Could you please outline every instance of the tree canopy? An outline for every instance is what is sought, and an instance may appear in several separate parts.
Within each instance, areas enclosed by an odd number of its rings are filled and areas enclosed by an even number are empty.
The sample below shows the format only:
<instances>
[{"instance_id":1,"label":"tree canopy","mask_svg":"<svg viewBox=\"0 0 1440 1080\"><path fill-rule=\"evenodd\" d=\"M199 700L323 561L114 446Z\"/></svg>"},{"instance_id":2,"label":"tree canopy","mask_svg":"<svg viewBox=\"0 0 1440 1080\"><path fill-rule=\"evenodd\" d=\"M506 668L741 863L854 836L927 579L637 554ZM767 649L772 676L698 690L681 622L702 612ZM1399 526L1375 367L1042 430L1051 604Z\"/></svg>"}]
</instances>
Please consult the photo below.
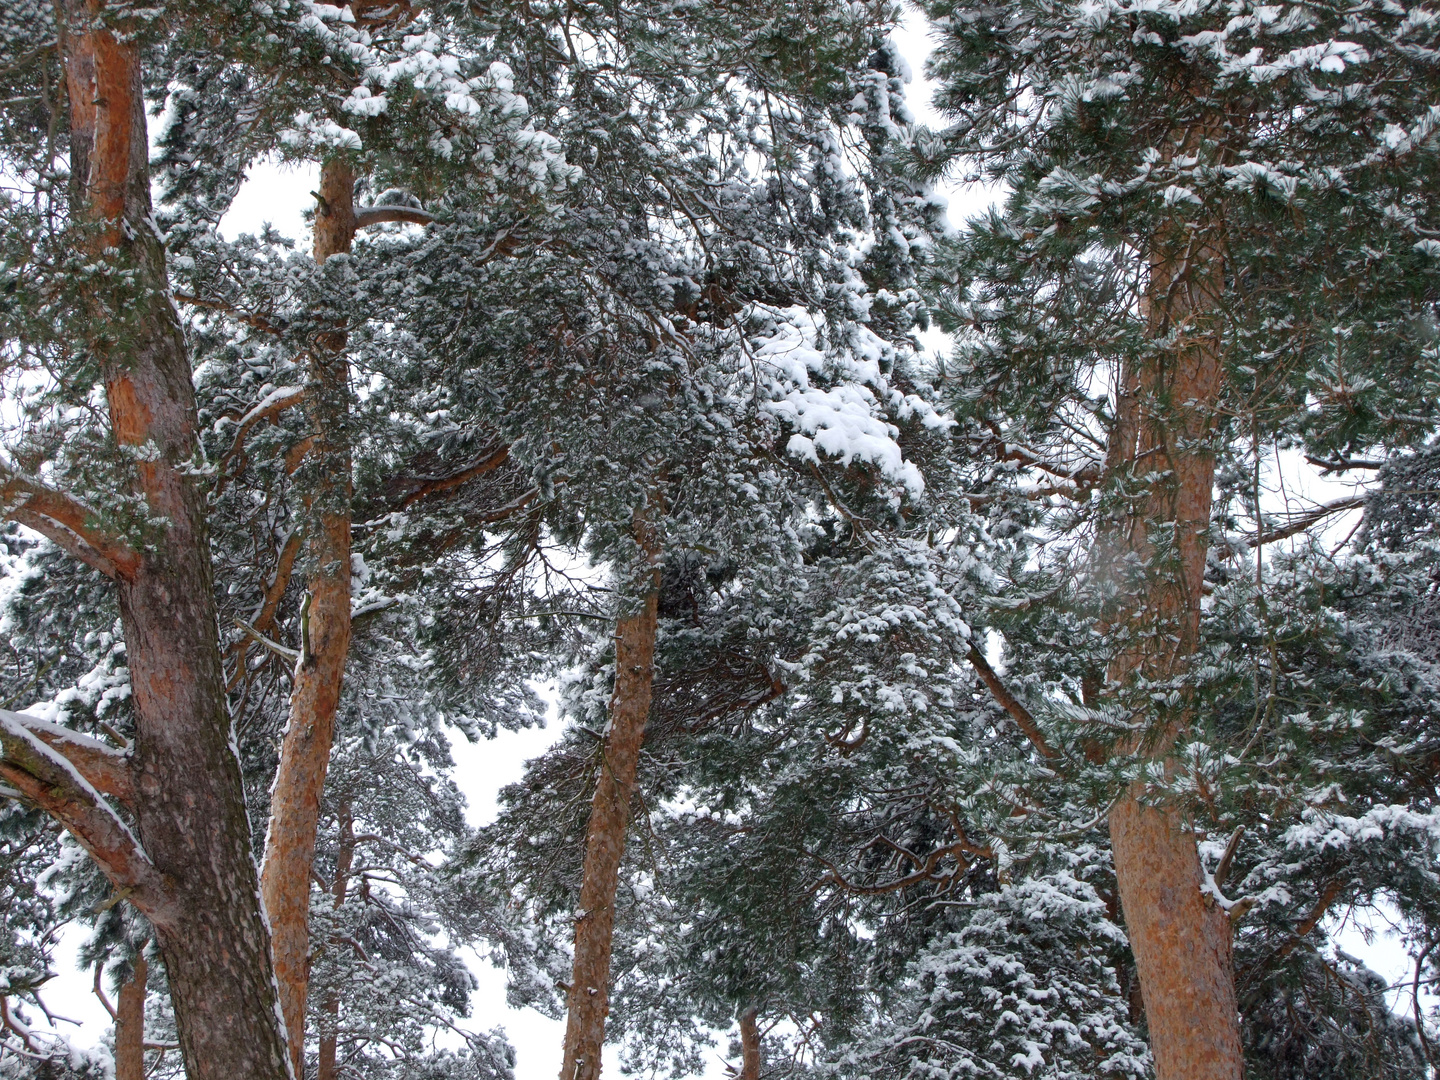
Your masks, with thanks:
<instances>
[{"instance_id":1,"label":"tree canopy","mask_svg":"<svg viewBox=\"0 0 1440 1080\"><path fill-rule=\"evenodd\" d=\"M0 894L0 1078L510 1080L526 1067L495 1017L473 1014L476 963L502 968L512 1004L567 1020L562 1080L597 1080L607 1042L637 1074L696 1077L720 1054L740 1080L1432 1078L1440 979L1440 541L1436 530L1440 419L1440 14L1421 3L925 2L936 124L912 114L896 3L875 2L411 2L13 0L0 15ZM540 723L553 704L562 726L481 828L471 827L454 746ZM249 173L280 161L318 174L305 237L220 232ZM91 1048L57 1029L47 988L68 935L114 1028ZM1391 922L1409 973L1377 973L1342 947L1346 920L1360 912ZM995 201L971 221L950 220L942 188L987 183Z\"/></svg>"}]
</instances>

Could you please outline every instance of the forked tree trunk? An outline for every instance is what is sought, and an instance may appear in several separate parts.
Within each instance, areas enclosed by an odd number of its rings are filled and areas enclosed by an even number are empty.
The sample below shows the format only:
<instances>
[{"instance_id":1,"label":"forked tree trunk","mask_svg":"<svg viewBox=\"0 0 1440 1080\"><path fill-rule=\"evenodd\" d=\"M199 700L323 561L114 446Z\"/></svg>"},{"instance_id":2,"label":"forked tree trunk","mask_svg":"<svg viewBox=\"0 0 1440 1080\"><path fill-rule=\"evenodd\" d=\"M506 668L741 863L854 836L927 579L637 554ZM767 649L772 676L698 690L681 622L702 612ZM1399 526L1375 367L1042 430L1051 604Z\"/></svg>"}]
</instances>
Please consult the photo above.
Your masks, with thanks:
<instances>
[{"instance_id":1,"label":"forked tree trunk","mask_svg":"<svg viewBox=\"0 0 1440 1080\"><path fill-rule=\"evenodd\" d=\"M283 1034L277 1019L267 929L260 913L240 768L232 745L219 643L204 498L194 479L197 422L189 356L168 288L163 251L151 217L148 152L139 52L135 40L105 26L102 0L65 0L58 11L71 121L72 206L90 233L84 241L94 259L132 272L94 285L86 312L88 346L100 363L114 440L133 453L135 488L149 518L142 544L116 543L125 557L96 563L116 580L136 717L132 769L134 822L140 848L114 857L127 841L123 830L108 829L109 848L85 824L104 825L108 818L91 791L71 792L85 806L82 817L61 817L116 883L150 917L169 980L184 1064L189 1080L278 1080L288 1074ZM53 789L36 800L48 808Z\"/></svg>"},{"instance_id":2,"label":"forked tree trunk","mask_svg":"<svg viewBox=\"0 0 1440 1080\"><path fill-rule=\"evenodd\" d=\"M1128 551L1147 570L1138 595L1130 596L1122 627L1129 640L1107 671L1110 685L1122 688L1137 677L1158 681L1183 676L1197 647L1215 465L1215 426L1224 377L1218 322L1224 283L1224 249L1220 237L1203 229L1169 232L1157 240L1152 256L1147 301L1150 338L1158 344L1138 368L1120 373L1117 418L1106 463L1122 477L1158 476L1137 500L1138 509L1097 549L1112 556ZM1110 829L1119 893L1136 963L1158 1080L1240 1080L1244 1069L1231 954L1231 930L1226 913L1201 891L1202 875L1195 837L1178 808L1143 801L1137 788L1121 799L1110 813ZM1146 728L1143 738L1127 748L1163 761L1193 718L1193 703L1183 694L1179 706L1156 717L1143 697L1133 703Z\"/></svg>"},{"instance_id":3,"label":"forked tree trunk","mask_svg":"<svg viewBox=\"0 0 1440 1080\"><path fill-rule=\"evenodd\" d=\"M146 987L149 968L142 951L137 953L131 977L120 988L116 1007L115 1026L115 1080L145 1080L144 1050Z\"/></svg>"},{"instance_id":4,"label":"forked tree trunk","mask_svg":"<svg viewBox=\"0 0 1440 1080\"><path fill-rule=\"evenodd\" d=\"M600 770L588 826L575 937L572 979L567 998L567 1024L560 1080L599 1080L607 1014L615 902L639 757L651 702L660 574L658 541L654 524L641 513L636 516L635 537L649 564L646 589L639 611L617 620L615 632L615 680L608 727L601 751Z\"/></svg>"},{"instance_id":5,"label":"forked tree trunk","mask_svg":"<svg viewBox=\"0 0 1440 1080\"><path fill-rule=\"evenodd\" d=\"M761 1063L761 1037L758 1024L757 1008L751 1007L740 1014L739 1022L741 1039L742 1063L739 1080L759 1080Z\"/></svg>"},{"instance_id":6,"label":"forked tree trunk","mask_svg":"<svg viewBox=\"0 0 1440 1080\"><path fill-rule=\"evenodd\" d=\"M271 929L275 970L295 1074L303 1077L305 1018L309 973L309 907L320 803L329 761L351 632L351 458L348 370L344 329L318 333L311 349L305 400L313 441L297 478L305 502L309 573L307 601L302 617L301 657L296 665L290 712L272 792L271 813L262 874L262 891ZM354 174L347 163L335 157L322 166L320 204L315 217L313 255L317 263L350 250L357 224L353 206Z\"/></svg>"}]
</instances>

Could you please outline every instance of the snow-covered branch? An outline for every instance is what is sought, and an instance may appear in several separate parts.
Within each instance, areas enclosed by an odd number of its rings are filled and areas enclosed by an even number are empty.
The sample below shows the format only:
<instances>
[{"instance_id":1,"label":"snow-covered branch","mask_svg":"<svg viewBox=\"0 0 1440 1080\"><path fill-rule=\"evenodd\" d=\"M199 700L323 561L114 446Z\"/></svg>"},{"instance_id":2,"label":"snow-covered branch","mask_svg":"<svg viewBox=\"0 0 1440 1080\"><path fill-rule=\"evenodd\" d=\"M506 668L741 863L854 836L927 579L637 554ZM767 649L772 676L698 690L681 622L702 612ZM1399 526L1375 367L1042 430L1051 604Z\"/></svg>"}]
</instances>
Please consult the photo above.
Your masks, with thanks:
<instances>
[{"instance_id":1,"label":"snow-covered branch","mask_svg":"<svg viewBox=\"0 0 1440 1080\"><path fill-rule=\"evenodd\" d=\"M125 542L107 534L95 524L96 515L89 507L67 494L0 465L0 514L43 535L76 558L112 578L122 578L133 574L139 565L139 555Z\"/></svg>"},{"instance_id":2,"label":"snow-covered branch","mask_svg":"<svg viewBox=\"0 0 1440 1080\"><path fill-rule=\"evenodd\" d=\"M117 896L128 900L157 927L173 922L175 911L167 882L147 856L136 837L73 760L38 734L43 722L0 709L0 778L28 800L46 811L66 828L90 855L115 888ZM52 729L47 733L68 748L83 752L83 759L92 764L104 758L111 778L128 765L124 756L97 742L69 732L61 738Z\"/></svg>"},{"instance_id":3,"label":"snow-covered branch","mask_svg":"<svg viewBox=\"0 0 1440 1080\"><path fill-rule=\"evenodd\" d=\"M0 746L9 754L10 740L14 738L6 724L18 726L62 756L99 792L128 804L134 800L134 786L131 755L126 751L112 747L101 741L30 715L0 710Z\"/></svg>"},{"instance_id":4,"label":"snow-covered branch","mask_svg":"<svg viewBox=\"0 0 1440 1080\"><path fill-rule=\"evenodd\" d=\"M355 224L357 229L384 223L399 222L422 225L426 225L435 221L435 216L419 208L409 206L380 204L359 209L355 215Z\"/></svg>"}]
</instances>

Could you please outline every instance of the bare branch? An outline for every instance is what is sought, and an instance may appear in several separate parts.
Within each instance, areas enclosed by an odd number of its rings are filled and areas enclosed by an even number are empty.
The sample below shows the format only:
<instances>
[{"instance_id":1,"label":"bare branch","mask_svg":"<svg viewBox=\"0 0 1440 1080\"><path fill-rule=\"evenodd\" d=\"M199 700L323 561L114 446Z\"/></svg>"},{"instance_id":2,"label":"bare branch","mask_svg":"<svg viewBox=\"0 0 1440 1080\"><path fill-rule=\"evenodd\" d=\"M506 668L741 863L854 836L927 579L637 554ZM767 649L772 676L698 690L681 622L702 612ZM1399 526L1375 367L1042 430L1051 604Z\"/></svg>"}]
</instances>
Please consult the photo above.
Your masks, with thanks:
<instances>
[{"instance_id":1,"label":"bare branch","mask_svg":"<svg viewBox=\"0 0 1440 1080\"><path fill-rule=\"evenodd\" d=\"M1227 878L1240 841L1245 832L1245 827L1242 823L1234 831L1229 841L1212 877L1213 882L1217 889L1223 886Z\"/></svg>"},{"instance_id":2,"label":"bare branch","mask_svg":"<svg viewBox=\"0 0 1440 1080\"><path fill-rule=\"evenodd\" d=\"M1014 720L1022 732L1045 759L1054 760L1059 758L1059 752L1049 745L1031 713L1008 689L977 647L972 642L969 647L968 658L985 684L997 701Z\"/></svg>"},{"instance_id":3,"label":"bare branch","mask_svg":"<svg viewBox=\"0 0 1440 1080\"><path fill-rule=\"evenodd\" d=\"M93 991L113 1021L117 1016L116 1010L103 990L102 981L104 966L103 962L96 962L95 969Z\"/></svg>"},{"instance_id":4,"label":"bare branch","mask_svg":"<svg viewBox=\"0 0 1440 1080\"><path fill-rule=\"evenodd\" d=\"M1322 459L1307 455L1305 460L1310 464L1320 469L1324 473L1339 472L1351 470L1378 470L1384 466L1386 462L1379 460L1343 458Z\"/></svg>"},{"instance_id":5,"label":"bare branch","mask_svg":"<svg viewBox=\"0 0 1440 1080\"><path fill-rule=\"evenodd\" d=\"M1366 502L1366 496L1355 496L1336 500L1293 516L1286 524L1262 531L1249 540L1253 547L1282 540L1308 530L1329 515L1363 507Z\"/></svg>"}]
</instances>

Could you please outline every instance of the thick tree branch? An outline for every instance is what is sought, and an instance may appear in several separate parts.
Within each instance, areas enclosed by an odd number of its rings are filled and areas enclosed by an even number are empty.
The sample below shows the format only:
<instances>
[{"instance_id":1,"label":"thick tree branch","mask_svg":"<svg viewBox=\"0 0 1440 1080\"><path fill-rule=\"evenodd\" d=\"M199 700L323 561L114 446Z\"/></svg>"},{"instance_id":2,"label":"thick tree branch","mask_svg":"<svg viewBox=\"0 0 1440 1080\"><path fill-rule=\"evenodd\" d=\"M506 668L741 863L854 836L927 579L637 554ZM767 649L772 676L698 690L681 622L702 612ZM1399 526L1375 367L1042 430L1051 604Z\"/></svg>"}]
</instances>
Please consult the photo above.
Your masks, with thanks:
<instances>
[{"instance_id":1,"label":"thick tree branch","mask_svg":"<svg viewBox=\"0 0 1440 1080\"><path fill-rule=\"evenodd\" d=\"M0 710L0 714L61 755L99 792L128 804L134 800L133 764L130 754L75 731L28 715ZM5 728L0 728L0 746L8 756L14 736L9 734Z\"/></svg>"},{"instance_id":2,"label":"thick tree branch","mask_svg":"<svg viewBox=\"0 0 1440 1080\"><path fill-rule=\"evenodd\" d=\"M400 501L400 509L408 508L420 499L433 494L454 489L477 477L497 469L508 461L511 447L505 445L491 452L474 463L454 473L436 477L418 477L404 478L407 485L413 485Z\"/></svg>"},{"instance_id":3,"label":"thick tree branch","mask_svg":"<svg viewBox=\"0 0 1440 1080\"><path fill-rule=\"evenodd\" d=\"M1059 752L1049 745L1035 720L1026 707L1013 696L973 642L969 647L968 658L995 699L1015 721L1022 732L1045 759L1054 760L1059 758Z\"/></svg>"},{"instance_id":4,"label":"thick tree branch","mask_svg":"<svg viewBox=\"0 0 1440 1080\"><path fill-rule=\"evenodd\" d=\"M6 517L39 532L76 558L112 578L128 578L136 572L140 563L140 556L124 542L108 535L96 526L94 512L76 499L36 480L0 467L0 512Z\"/></svg>"},{"instance_id":5,"label":"thick tree branch","mask_svg":"<svg viewBox=\"0 0 1440 1080\"><path fill-rule=\"evenodd\" d=\"M132 833L96 789L66 756L50 746L29 729L30 719L0 709L0 743L5 754L0 760L0 778L63 825L91 856L121 896L129 901L154 924L163 928L173 925L177 914L166 879L151 862Z\"/></svg>"},{"instance_id":6,"label":"thick tree branch","mask_svg":"<svg viewBox=\"0 0 1440 1080\"><path fill-rule=\"evenodd\" d=\"M1322 920L1343 890L1344 884L1340 879L1331 879L1322 891L1311 911L1296 927L1292 938L1278 950L1277 958L1284 958L1294 951Z\"/></svg>"},{"instance_id":7,"label":"thick tree branch","mask_svg":"<svg viewBox=\"0 0 1440 1080\"><path fill-rule=\"evenodd\" d=\"M358 209L355 214L355 225L357 229L383 223L400 222L422 225L426 225L435 221L434 215L418 208L400 205L388 205L382 204Z\"/></svg>"}]
</instances>

